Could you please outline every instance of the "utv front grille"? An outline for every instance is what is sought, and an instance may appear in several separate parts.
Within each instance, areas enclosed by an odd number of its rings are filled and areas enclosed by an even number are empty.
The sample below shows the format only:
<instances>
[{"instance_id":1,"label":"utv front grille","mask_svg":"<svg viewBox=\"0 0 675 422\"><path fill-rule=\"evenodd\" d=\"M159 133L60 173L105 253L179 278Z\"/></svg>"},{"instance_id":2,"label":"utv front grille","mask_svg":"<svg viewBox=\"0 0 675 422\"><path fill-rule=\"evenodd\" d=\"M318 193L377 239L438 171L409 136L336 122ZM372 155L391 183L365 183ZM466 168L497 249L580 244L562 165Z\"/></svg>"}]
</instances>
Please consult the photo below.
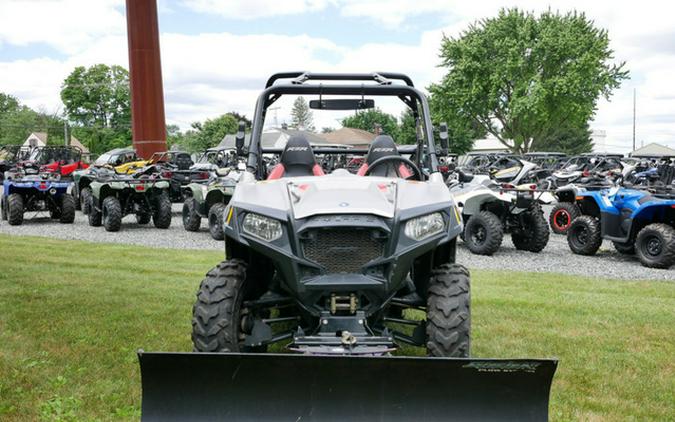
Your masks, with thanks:
<instances>
[{"instance_id":1,"label":"utv front grille","mask_svg":"<svg viewBox=\"0 0 675 422\"><path fill-rule=\"evenodd\" d=\"M301 242L304 257L324 267L327 273L360 273L363 266L371 260L381 257L384 251L385 235L378 230L352 228L324 229L314 229L303 234Z\"/></svg>"}]
</instances>

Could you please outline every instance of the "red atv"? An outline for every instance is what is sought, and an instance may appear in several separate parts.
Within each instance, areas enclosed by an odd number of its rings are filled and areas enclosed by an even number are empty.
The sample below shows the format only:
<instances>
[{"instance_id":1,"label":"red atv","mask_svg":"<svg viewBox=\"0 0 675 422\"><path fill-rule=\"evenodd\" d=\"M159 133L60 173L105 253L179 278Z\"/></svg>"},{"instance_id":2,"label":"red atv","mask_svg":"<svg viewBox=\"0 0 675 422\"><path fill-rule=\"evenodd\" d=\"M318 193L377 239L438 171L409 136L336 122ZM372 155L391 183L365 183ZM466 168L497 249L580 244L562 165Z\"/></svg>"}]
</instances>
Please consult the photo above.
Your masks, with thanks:
<instances>
[{"instance_id":1,"label":"red atv","mask_svg":"<svg viewBox=\"0 0 675 422\"><path fill-rule=\"evenodd\" d=\"M28 160L18 164L19 167L27 168L33 168L38 172L59 173L61 177L71 177L74 171L89 168L88 164L81 161L82 153L79 148L72 146L41 146L33 149Z\"/></svg>"}]
</instances>

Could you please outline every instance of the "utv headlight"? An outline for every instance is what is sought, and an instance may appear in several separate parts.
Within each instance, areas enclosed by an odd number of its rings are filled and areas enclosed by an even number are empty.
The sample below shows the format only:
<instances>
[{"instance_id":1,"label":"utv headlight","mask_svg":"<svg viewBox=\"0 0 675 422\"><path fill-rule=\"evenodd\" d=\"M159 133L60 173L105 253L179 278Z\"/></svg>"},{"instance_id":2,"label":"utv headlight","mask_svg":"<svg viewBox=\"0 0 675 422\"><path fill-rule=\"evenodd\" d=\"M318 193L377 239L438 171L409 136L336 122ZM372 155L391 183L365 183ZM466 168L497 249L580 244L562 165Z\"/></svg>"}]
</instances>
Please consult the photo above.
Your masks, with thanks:
<instances>
[{"instance_id":1,"label":"utv headlight","mask_svg":"<svg viewBox=\"0 0 675 422\"><path fill-rule=\"evenodd\" d=\"M419 241L439 233L443 231L445 226L443 218L440 212L437 212L416 218L410 220L406 223L404 232L407 237Z\"/></svg>"},{"instance_id":2,"label":"utv headlight","mask_svg":"<svg viewBox=\"0 0 675 422\"><path fill-rule=\"evenodd\" d=\"M279 239L282 235L282 230L281 223L277 220L254 213L248 213L245 217L243 223L243 231L249 234L269 242Z\"/></svg>"}]
</instances>

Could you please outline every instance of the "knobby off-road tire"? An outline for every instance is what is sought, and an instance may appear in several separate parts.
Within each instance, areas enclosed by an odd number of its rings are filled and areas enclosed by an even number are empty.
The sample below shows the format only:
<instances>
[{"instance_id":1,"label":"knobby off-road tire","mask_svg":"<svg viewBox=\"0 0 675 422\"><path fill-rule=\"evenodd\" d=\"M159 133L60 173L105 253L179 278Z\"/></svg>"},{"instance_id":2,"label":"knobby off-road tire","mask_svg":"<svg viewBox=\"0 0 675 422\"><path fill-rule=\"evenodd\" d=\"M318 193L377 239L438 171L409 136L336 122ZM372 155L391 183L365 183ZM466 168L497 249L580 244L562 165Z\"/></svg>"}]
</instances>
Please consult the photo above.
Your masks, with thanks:
<instances>
[{"instance_id":1,"label":"knobby off-road tire","mask_svg":"<svg viewBox=\"0 0 675 422\"><path fill-rule=\"evenodd\" d=\"M434 269L429 283L427 303L427 321L426 325L427 343L427 355L437 357L470 357L470 349L471 314L470 309L470 278L469 271L463 266L456 264L445 264Z\"/></svg>"},{"instance_id":2,"label":"knobby off-road tire","mask_svg":"<svg viewBox=\"0 0 675 422\"><path fill-rule=\"evenodd\" d=\"M567 238L568 244L573 253L581 255L594 255L602 244L602 240L600 226L600 222L594 217L587 215L583 215L574 219L567 232Z\"/></svg>"},{"instance_id":3,"label":"knobby off-road tire","mask_svg":"<svg viewBox=\"0 0 675 422\"><path fill-rule=\"evenodd\" d=\"M71 224L74 222L76 210L76 200L72 195L68 194L63 194L61 197L60 211L59 222L65 224Z\"/></svg>"},{"instance_id":4,"label":"knobby off-road tire","mask_svg":"<svg viewBox=\"0 0 675 422\"><path fill-rule=\"evenodd\" d=\"M482 211L477 214L471 216L465 227L464 242L472 253L482 255L493 255L499 248L503 239L503 228L500 220L494 213L487 211Z\"/></svg>"},{"instance_id":5,"label":"knobby off-road tire","mask_svg":"<svg viewBox=\"0 0 675 422\"><path fill-rule=\"evenodd\" d=\"M0 199L0 218L5 222L8 218L7 204L6 197L2 196Z\"/></svg>"},{"instance_id":6,"label":"knobby off-road tire","mask_svg":"<svg viewBox=\"0 0 675 422\"><path fill-rule=\"evenodd\" d=\"M223 220L224 216L225 205L221 203L217 203L212 206L209 210L208 216L209 224L209 231L213 239L218 240L224 240Z\"/></svg>"},{"instance_id":7,"label":"knobby off-road tire","mask_svg":"<svg viewBox=\"0 0 675 422\"><path fill-rule=\"evenodd\" d=\"M243 260L231 259L222 262L208 272L205 279L201 283L193 309L192 328L192 340L195 352L246 352L252 350L242 344L243 337L241 331L242 304L245 292L246 266Z\"/></svg>"},{"instance_id":8,"label":"knobby off-road tire","mask_svg":"<svg viewBox=\"0 0 675 422\"><path fill-rule=\"evenodd\" d=\"M155 205L152 218L154 226L161 229L166 229L170 227L172 217L171 214L171 201L168 192L164 189L155 199Z\"/></svg>"},{"instance_id":9,"label":"knobby off-road tire","mask_svg":"<svg viewBox=\"0 0 675 422\"><path fill-rule=\"evenodd\" d=\"M91 192L91 188L89 187L84 187L80 192L79 198L80 206L82 213L86 215L89 213L90 209L90 198L92 194Z\"/></svg>"},{"instance_id":10,"label":"knobby off-road tire","mask_svg":"<svg viewBox=\"0 0 675 422\"><path fill-rule=\"evenodd\" d=\"M613 245L617 252L627 255L631 255L635 254L635 244L633 243L621 243L613 241Z\"/></svg>"},{"instance_id":11,"label":"knobby off-road tire","mask_svg":"<svg viewBox=\"0 0 675 422\"><path fill-rule=\"evenodd\" d=\"M189 197L185 199L182 210L182 218L184 229L187 231L195 232L199 230L201 223L201 218L196 209L197 207L196 201L193 197Z\"/></svg>"},{"instance_id":12,"label":"knobby off-road tire","mask_svg":"<svg viewBox=\"0 0 675 422\"><path fill-rule=\"evenodd\" d=\"M645 226L637 235L635 245L636 254L642 264L647 267L666 269L675 265L675 228L663 223L656 223Z\"/></svg>"},{"instance_id":13,"label":"knobby off-road tire","mask_svg":"<svg viewBox=\"0 0 675 422\"><path fill-rule=\"evenodd\" d=\"M7 205L7 209L8 223L11 225L20 225L23 223L24 207L22 195L14 193L9 195L6 200Z\"/></svg>"},{"instance_id":14,"label":"knobby off-road tire","mask_svg":"<svg viewBox=\"0 0 675 422\"><path fill-rule=\"evenodd\" d=\"M121 227L122 215L121 206L120 202L115 196L109 196L104 199L102 206L102 217L103 225L106 231L111 232L115 232L119 231Z\"/></svg>"},{"instance_id":15,"label":"knobby off-road tire","mask_svg":"<svg viewBox=\"0 0 675 422\"><path fill-rule=\"evenodd\" d=\"M551 211L549 218L549 224L553 232L557 234L566 234L572 221L576 218L581 215L581 211L576 203L564 202L559 202Z\"/></svg>"},{"instance_id":16,"label":"knobby off-road tire","mask_svg":"<svg viewBox=\"0 0 675 422\"><path fill-rule=\"evenodd\" d=\"M100 211L96 207L94 203L94 196L90 194L88 204L88 221L90 226L95 227L100 227L102 223L102 216Z\"/></svg>"},{"instance_id":17,"label":"knobby off-road tire","mask_svg":"<svg viewBox=\"0 0 675 422\"><path fill-rule=\"evenodd\" d=\"M140 212L135 214L135 216L137 224L142 225L148 224L151 220L152 215L150 213L146 212Z\"/></svg>"},{"instance_id":18,"label":"knobby off-road tire","mask_svg":"<svg viewBox=\"0 0 675 422\"><path fill-rule=\"evenodd\" d=\"M528 251L536 253L541 252L546 246L549 240L550 233L548 225L540 206L536 206L523 213L522 217L524 222L523 233L514 233L511 235L512 241L516 249Z\"/></svg>"}]
</instances>

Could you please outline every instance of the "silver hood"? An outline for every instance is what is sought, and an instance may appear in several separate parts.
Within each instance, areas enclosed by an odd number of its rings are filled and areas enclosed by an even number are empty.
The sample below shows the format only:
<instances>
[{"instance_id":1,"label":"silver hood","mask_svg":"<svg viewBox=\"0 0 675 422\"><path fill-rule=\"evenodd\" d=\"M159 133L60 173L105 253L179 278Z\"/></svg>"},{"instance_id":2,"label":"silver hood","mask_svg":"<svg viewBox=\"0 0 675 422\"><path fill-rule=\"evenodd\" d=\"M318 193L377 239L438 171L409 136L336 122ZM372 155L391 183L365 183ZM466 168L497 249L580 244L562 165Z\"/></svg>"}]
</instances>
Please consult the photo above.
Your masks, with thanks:
<instances>
[{"instance_id":1,"label":"silver hood","mask_svg":"<svg viewBox=\"0 0 675 422\"><path fill-rule=\"evenodd\" d=\"M336 170L332 174L319 177L304 177L284 178L272 181L252 181L247 177L242 178L235 191L232 202L236 207L237 204L291 211L293 219L302 219L316 215L335 214L369 214L391 219L401 210L437 205L443 202L452 202L452 198L441 177L432 177L428 182L421 182L371 176L365 177L353 175L345 170Z\"/></svg>"}]
</instances>

